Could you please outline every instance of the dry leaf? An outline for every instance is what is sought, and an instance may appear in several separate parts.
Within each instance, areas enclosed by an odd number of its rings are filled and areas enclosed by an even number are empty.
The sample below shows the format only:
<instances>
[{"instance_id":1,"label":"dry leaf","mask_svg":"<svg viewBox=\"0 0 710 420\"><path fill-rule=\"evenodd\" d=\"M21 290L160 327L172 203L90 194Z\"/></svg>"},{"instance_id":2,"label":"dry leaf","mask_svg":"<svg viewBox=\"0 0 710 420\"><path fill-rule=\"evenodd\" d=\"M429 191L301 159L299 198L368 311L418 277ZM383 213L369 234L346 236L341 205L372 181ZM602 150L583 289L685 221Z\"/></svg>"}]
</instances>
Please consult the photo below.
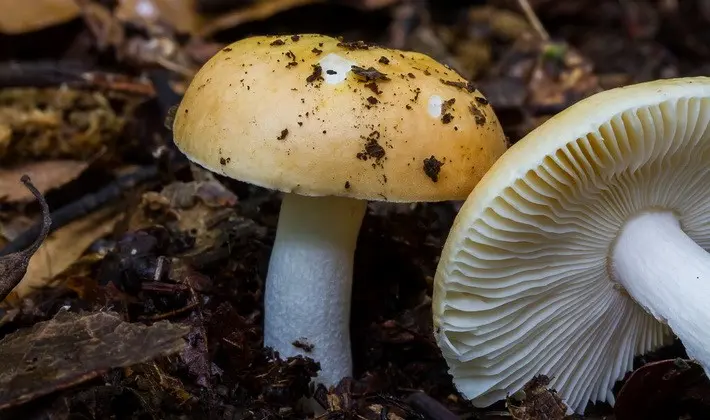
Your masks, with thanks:
<instances>
[{"instance_id":1,"label":"dry leaf","mask_svg":"<svg viewBox=\"0 0 710 420\"><path fill-rule=\"evenodd\" d=\"M210 20L207 20L200 30L198 35L204 38L208 37L219 31L235 27L248 22L266 19L278 13L298 7L322 2L325 0L262 0L250 6L226 13Z\"/></svg>"},{"instance_id":2,"label":"dry leaf","mask_svg":"<svg viewBox=\"0 0 710 420\"><path fill-rule=\"evenodd\" d=\"M479 30L480 26L484 25L490 28L491 33L496 37L504 40L513 41L532 31L532 29L523 15L512 11L491 6L474 6L468 10L468 23L471 30Z\"/></svg>"},{"instance_id":3,"label":"dry leaf","mask_svg":"<svg viewBox=\"0 0 710 420\"><path fill-rule=\"evenodd\" d=\"M19 0L0 0L0 32L11 35L24 33L42 29L69 21L79 16L80 9L75 0L33 0L28 2Z\"/></svg>"},{"instance_id":4,"label":"dry leaf","mask_svg":"<svg viewBox=\"0 0 710 420\"><path fill-rule=\"evenodd\" d=\"M0 201L21 202L32 200L33 196L24 186L16 181L25 173L30 176L35 187L43 194L51 190L59 187L75 179L85 170L88 165L86 162L74 160L54 160L50 161L33 162L7 169L0 169Z\"/></svg>"},{"instance_id":5,"label":"dry leaf","mask_svg":"<svg viewBox=\"0 0 710 420\"><path fill-rule=\"evenodd\" d=\"M117 19L122 21L136 23L138 22L145 26L154 25L160 22L166 23L179 32L194 34L199 26L202 20L201 16L196 12L196 0L120 0L114 12Z\"/></svg>"},{"instance_id":6,"label":"dry leaf","mask_svg":"<svg viewBox=\"0 0 710 420\"><path fill-rule=\"evenodd\" d=\"M46 238L50 230L51 226L50 210L46 201L42 195L32 183L29 177L26 174L21 176L21 181L24 185L40 203L42 211L42 223L40 232L32 244L21 250L0 257L0 299L4 299L22 279L26 273L28 267L28 263Z\"/></svg>"},{"instance_id":7,"label":"dry leaf","mask_svg":"<svg viewBox=\"0 0 710 420\"><path fill-rule=\"evenodd\" d=\"M29 294L32 290L46 286L54 277L72 265L94 241L110 233L120 216L113 208L105 208L86 217L73 222L59 229L50 235L31 260L26 274L24 278L6 299L6 302L16 302Z\"/></svg>"},{"instance_id":8,"label":"dry leaf","mask_svg":"<svg viewBox=\"0 0 710 420\"><path fill-rule=\"evenodd\" d=\"M88 313L79 314L61 311L51 320L38 323L31 328L20 330L5 337L0 341L0 409L21 404L47 394L91 379L112 368L124 367L147 362L158 357L178 352L185 346L184 336L190 331L189 327L162 321L149 326L141 324L124 322L119 314L110 312Z\"/></svg>"}]
</instances>

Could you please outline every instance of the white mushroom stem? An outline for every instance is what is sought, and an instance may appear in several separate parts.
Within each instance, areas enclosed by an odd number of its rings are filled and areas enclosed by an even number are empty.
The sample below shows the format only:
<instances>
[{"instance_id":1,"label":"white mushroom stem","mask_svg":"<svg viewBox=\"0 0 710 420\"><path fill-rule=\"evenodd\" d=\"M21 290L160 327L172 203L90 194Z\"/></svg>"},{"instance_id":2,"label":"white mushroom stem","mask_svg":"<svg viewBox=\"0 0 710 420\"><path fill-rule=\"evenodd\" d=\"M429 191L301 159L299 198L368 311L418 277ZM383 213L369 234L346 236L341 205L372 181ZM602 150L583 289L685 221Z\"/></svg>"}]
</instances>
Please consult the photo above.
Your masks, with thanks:
<instances>
[{"instance_id":1,"label":"white mushroom stem","mask_svg":"<svg viewBox=\"0 0 710 420\"><path fill-rule=\"evenodd\" d=\"M710 255L687 235L683 231L677 218L671 212L649 212L637 216L627 222L620 235L613 251L613 276L626 289L633 299L658 320L668 325L681 340L689 356L699 362L708 373L710 366Z\"/></svg>"},{"instance_id":2,"label":"white mushroom stem","mask_svg":"<svg viewBox=\"0 0 710 420\"><path fill-rule=\"evenodd\" d=\"M336 385L343 377L352 375L352 363L349 331L354 253L360 228L367 206L367 201L340 197L307 197L291 193L285 195L282 202L275 241L270 259L265 288L265 300L264 345L276 349L283 358L300 354L305 355L320 363L321 367L317 380L327 386ZM313 348L309 353L293 345L296 341Z\"/></svg>"}]
</instances>

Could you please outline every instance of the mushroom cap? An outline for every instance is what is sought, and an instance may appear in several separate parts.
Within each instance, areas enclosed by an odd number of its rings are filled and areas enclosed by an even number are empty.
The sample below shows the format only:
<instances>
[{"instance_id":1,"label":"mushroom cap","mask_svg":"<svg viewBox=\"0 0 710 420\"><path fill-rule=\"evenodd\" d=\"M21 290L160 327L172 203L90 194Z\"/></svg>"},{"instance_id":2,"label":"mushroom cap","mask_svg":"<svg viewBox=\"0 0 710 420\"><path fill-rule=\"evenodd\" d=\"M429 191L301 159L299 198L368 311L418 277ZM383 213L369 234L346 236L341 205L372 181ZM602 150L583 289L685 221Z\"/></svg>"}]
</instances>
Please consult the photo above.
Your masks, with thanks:
<instances>
[{"instance_id":1,"label":"mushroom cap","mask_svg":"<svg viewBox=\"0 0 710 420\"><path fill-rule=\"evenodd\" d=\"M196 74L177 109L174 121L174 138L178 148L193 161L216 173L264 187L311 196L335 195L362 199L411 202L464 199L492 163L507 149L506 140L495 113L482 94L454 71L423 54L376 47L359 42L345 43L331 37L310 34L277 37L256 36L233 43L211 58Z\"/></svg>"},{"instance_id":2,"label":"mushroom cap","mask_svg":"<svg viewBox=\"0 0 710 420\"><path fill-rule=\"evenodd\" d=\"M434 278L433 309L436 338L459 390L477 406L487 406L524 386L536 373L553 377L550 386L557 390L571 408L580 413L590 399L613 402L612 386L632 367L633 357L671 342L670 329L654 319L610 278L608 267L612 246L626 219L648 208L664 208L676 212L686 234L707 250L710 246L710 115L710 78L698 77L648 82L602 92L584 99L541 125L516 144L489 170L462 206L447 240Z\"/></svg>"}]
</instances>

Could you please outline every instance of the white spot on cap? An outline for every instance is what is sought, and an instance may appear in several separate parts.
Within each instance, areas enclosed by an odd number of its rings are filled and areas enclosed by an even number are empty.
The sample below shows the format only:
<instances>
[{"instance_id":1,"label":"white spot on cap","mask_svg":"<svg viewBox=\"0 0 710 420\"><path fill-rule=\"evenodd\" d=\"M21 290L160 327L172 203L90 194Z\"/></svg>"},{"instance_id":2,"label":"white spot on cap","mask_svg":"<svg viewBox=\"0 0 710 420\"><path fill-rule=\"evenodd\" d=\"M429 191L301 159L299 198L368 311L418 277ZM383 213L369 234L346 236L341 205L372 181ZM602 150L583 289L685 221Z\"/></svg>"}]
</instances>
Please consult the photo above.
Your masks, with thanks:
<instances>
[{"instance_id":1,"label":"white spot on cap","mask_svg":"<svg viewBox=\"0 0 710 420\"><path fill-rule=\"evenodd\" d=\"M322 76L327 84L337 84L342 82L347 78L347 73L351 71L351 67L357 64L334 53L330 53L321 59L319 63L322 69Z\"/></svg>"},{"instance_id":2,"label":"white spot on cap","mask_svg":"<svg viewBox=\"0 0 710 420\"><path fill-rule=\"evenodd\" d=\"M428 112L432 117L437 118L441 116L443 100L440 96L436 95L431 95L428 101Z\"/></svg>"}]
</instances>

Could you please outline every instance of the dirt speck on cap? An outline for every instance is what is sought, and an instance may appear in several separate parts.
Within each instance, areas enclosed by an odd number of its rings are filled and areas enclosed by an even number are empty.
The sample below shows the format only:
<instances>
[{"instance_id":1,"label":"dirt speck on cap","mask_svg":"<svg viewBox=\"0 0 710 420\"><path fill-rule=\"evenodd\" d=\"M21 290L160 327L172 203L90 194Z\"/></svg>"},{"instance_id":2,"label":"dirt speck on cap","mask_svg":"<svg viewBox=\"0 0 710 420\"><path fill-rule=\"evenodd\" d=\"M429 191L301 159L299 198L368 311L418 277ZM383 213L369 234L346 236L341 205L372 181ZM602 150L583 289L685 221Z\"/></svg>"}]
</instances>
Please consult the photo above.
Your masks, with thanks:
<instances>
[{"instance_id":1,"label":"dirt speck on cap","mask_svg":"<svg viewBox=\"0 0 710 420\"><path fill-rule=\"evenodd\" d=\"M469 105L469 110L474 117L474 119L477 125L484 125L486 122L486 118L483 112L478 108L474 102L471 102L470 107Z\"/></svg>"},{"instance_id":2,"label":"dirt speck on cap","mask_svg":"<svg viewBox=\"0 0 710 420\"><path fill-rule=\"evenodd\" d=\"M476 97L475 99L479 104L484 105L488 105L489 103L489 102L486 98L482 97Z\"/></svg>"},{"instance_id":3,"label":"dirt speck on cap","mask_svg":"<svg viewBox=\"0 0 710 420\"><path fill-rule=\"evenodd\" d=\"M288 136L289 132L289 130L287 129L283 129L280 134L277 138L277 140L283 140Z\"/></svg>"},{"instance_id":4,"label":"dirt speck on cap","mask_svg":"<svg viewBox=\"0 0 710 420\"><path fill-rule=\"evenodd\" d=\"M363 151L358 153L357 158L365 161L369 159L374 159L375 161L374 166L381 163L379 162L385 157L386 153L385 149L379 144L380 134L378 131L373 131L365 139L366 142Z\"/></svg>"},{"instance_id":5,"label":"dirt speck on cap","mask_svg":"<svg viewBox=\"0 0 710 420\"><path fill-rule=\"evenodd\" d=\"M300 36L298 35L292 35L291 38L292 41L297 42L300 40Z\"/></svg>"},{"instance_id":6,"label":"dirt speck on cap","mask_svg":"<svg viewBox=\"0 0 710 420\"><path fill-rule=\"evenodd\" d=\"M344 185L345 190L346 189L350 189L351 185L349 181L346 181Z\"/></svg>"},{"instance_id":7,"label":"dirt speck on cap","mask_svg":"<svg viewBox=\"0 0 710 420\"><path fill-rule=\"evenodd\" d=\"M436 157L432 155L431 157L424 159L423 164L423 169L426 175L434 182L438 182L440 170L443 165L443 162L439 161Z\"/></svg>"},{"instance_id":8,"label":"dirt speck on cap","mask_svg":"<svg viewBox=\"0 0 710 420\"><path fill-rule=\"evenodd\" d=\"M389 77L384 73L381 72L373 67L370 67L366 69L355 65L351 66L352 72L362 80L369 82L376 81L390 81Z\"/></svg>"},{"instance_id":9,"label":"dirt speck on cap","mask_svg":"<svg viewBox=\"0 0 710 420\"><path fill-rule=\"evenodd\" d=\"M372 46L362 41L355 41L351 42L339 42L336 46L350 50L366 50L370 48Z\"/></svg>"},{"instance_id":10,"label":"dirt speck on cap","mask_svg":"<svg viewBox=\"0 0 710 420\"><path fill-rule=\"evenodd\" d=\"M473 93L476 89L475 85L471 82L470 81L466 82L460 81L447 81L449 80L440 79L441 82L446 85L455 87L466 91L470 93Z\"/></svg>"},{"instance_id":11,"label":"dirt speck on cap","mask_svg":"<svg viewBox=\"0 0 710 420\"><path fill-rule=\"evenodd\" d=\"M322 67L318 64L314 64L313 66L312 64L313 70L312 74L308 76L306 80L308 84L309 83L313 83L317 80L323 80L322 75Z\"/></svg>"},{"instance_id":12,"label":"dirt speck on cap","mask_svg":"<svg viewBox=\"0 0 710 420\"><path fill-rule=\"evenodd\" d=\"M221 50L224 52L231 52L232 50L232 48L228 47L226 47Z\"/></svg>"},{"instance_id":13,"label":"dirt speck on cap","mask_svg":"<svg viewBox=\"0 0 710 420\"><path fill-rule=\"evenodd\" d=\"M368 103L372 105L374 105L378 103L379 102L378 99L372 96L369 96L367 99Z\"/></svg>"},{"instance_id":14,"label":"dirt speck on cap","mask_svg":"<svg viewBox=\"0 0 710 420\"><path fill-rule=\"evenodd\" d=\"M314 344L310 343L306 338L301 338L291 343L293 346L302 350L306 353L311 353L315 347Z\"/></svg>"},{"instance_id":15,"label":"dirt speck on cap","mask_svg":"<svg viewBox=\"0 0 710 420\"><path fill-rule=\"evenodd\" d=\"M381 56L378 61L380 63L385 65L389 64L390 60L384 56Z\"/></svg>"},{"instance_id":16,"label":"dirt speck on cap","mask_svg":"<svg viewBox=\"0 0 710 420\"><path fill-rule=\"evenodd\" d=\"M445 113L441 118L441 120L443 124L447 124L451 122L452 121L454 117L449 113Z\"/></svg>"},{"instance_id":17,"label":"dirt speck on cap","mask_svg":"<svg viewBox=\"0 0 710 420\"><path fill-rule=\"evenodd\" d=\"M455 103L455 98L452 98L448 100L442 102L441 109L442 114L446 113L452 108Z\"/></svg>"},{"instance_id":18,"label":"dirt speck on cap","mask_svg":"<svg viewBox=\"0 0 710 420\"><path fill-rule=\"evenodd\" d=\"M368 88L374 93L378 95L382 93L382 92L379 88L376 82L373 81L373 82L366 83L364 86Z\"/></svg>"},{"instance_id":19,"label":"dirt speck on cap","mask_svg":"<svg viewBox=\"0 0 710 420\"><path fill-rule=\"evenodd\" d=\"M414 94L415 94L413 100L412 98L412 102L416 103L418 100L419 96L421 93L421 89L417 87L413 90Z\"/></svg>"},{"instance_id":20,"label":"dirt speck on cap","mask_svg":"<svg viewBox=\"0 0 710 420\"><path fill-rule=\"evenodd\" d=\"M319 49L314 47L314 48L310 51L316 55L320 55L323 51Z\"/></svg>"},{"instance_id":21,"label":"dirt speck on cap","mask_svg":"<svg viewBox=\"0 0 710 420\"><path fill-rule=\"evenodd\" d=\"M278 39L268 44L271 46L280 46L285 44L285 43L282 39Z\"/></svg>"}]
</instances>

